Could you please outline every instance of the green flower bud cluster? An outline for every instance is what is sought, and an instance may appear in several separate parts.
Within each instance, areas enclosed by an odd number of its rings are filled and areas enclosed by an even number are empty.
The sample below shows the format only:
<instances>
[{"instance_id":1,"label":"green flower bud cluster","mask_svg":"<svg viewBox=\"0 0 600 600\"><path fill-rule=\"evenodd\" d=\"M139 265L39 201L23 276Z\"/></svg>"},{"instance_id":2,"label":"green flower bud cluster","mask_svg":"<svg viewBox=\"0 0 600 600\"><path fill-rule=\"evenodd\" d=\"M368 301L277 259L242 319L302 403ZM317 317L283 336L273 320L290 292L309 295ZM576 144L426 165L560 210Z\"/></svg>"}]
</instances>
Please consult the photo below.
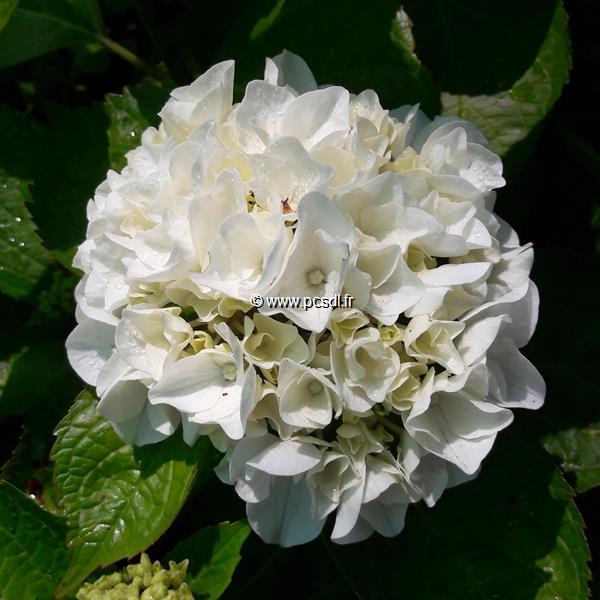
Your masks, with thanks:
<instances>
[{"instance_id":1,"label":"green flower bud cluster","mask_svg":"<svg viewBox=\"0 0 600 600\"><path fill-rule=\"evenodd\" d=\"M123 569L108 575L104 575L92 583L86 583L79 591L76 596L77 600L195 600L185 581L186 573L189 562L187 559L178 564L170 560L168 570L163 568L159 561L151 562L147 554L142 553L140 563L128 565Z\"/></svg>"}]
</instances>

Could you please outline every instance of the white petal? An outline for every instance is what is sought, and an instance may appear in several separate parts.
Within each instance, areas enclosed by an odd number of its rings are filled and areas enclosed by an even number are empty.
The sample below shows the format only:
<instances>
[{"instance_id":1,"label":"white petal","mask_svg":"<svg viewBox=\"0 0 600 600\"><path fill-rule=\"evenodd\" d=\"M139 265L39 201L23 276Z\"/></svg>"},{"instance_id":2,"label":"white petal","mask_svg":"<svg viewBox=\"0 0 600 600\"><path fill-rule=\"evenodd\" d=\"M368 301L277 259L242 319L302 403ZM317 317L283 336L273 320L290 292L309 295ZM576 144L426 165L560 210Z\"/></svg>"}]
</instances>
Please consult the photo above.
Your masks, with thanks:
<instances>
[{"instance_id":1,"label":"white petal","mask_svg":"<svg viewBox=\"0 0 600 600\"><path fill-rule=\"evenodd\" d=\"M105 323L86 318L85 320L78 324L68 337L66 341L67 354L70 364L79 376L87 383L96 386L99 372L112 355L115 337L115 327Z\"/></svg>"},{"instance_id":2,"label":"white petal","mask_svg":"<svg viewBox=\"0 0 600 600\"><path fill-rule=\"evenodd\" d=\"M231 109L233 89L234 61L225 61L212 67L189 86L178 88L171 92L171 98L159 114L163 121L167 132L180 139L195 127L204 122L212 119L218 123L222 121Z\"/></svg>"},{"instance_id":3,"label":"white petal","mask_svg":"<svg viewBox=\"0 0 600 600\"><path fill-rule=\"evenodd\" d=\"M504 389L501 397L495 399L499 406L520 408L537 409L543 405L546 389L544 380L531 362L518 351L514 343L509 338L503 338L496 341L489 352L490 362L490 369L502 379Z\"/></svg>"},{"instance_id":4,"label":"white petal","mask_svg":"<svg viewBox=\"0 0 600 600\"><path fill-rule=\"evenodd\" d=\"M248 461L258 455L267 448L277 442L277 438L271 434L266 435L254 438L246 437L239 441L235 446L231 455L229 464L230 480L235 481L244 478L244 473L246 469Z\"/></svg>"},{"instance_id":5,"label":"white petal","mask_svg":"<svg viewBox=\"0 0 600 600\"><path fill-rule=\"evenodd\" d=\"M474 282L482 278L490 271L491 265L485 262L472 262L474 263L448 264L418 273L418 277L428 286L439 286L460 285Z\"/></svg>"},{"instance_id":6,"label":"white petal","mask_svg":"<svg viewBox=\"0 0 600 600\"><path fill-rule=\"evenodd\" d=\"M454 464L466 473L471 474L477 471L482 461L491 449L495 439L495 434L473 439L463 439L448 429L444 422L444 417L440 410L429 410L415 420L405 420L405 426L409 432L419 444L432 453Z\"/></svg>"},{"instance_id":7,"label":"white petal","mask_svg":"<svg viewBox=\"0 0 600 600\"><path fill-rule=\"evenodd\" d=\"M248 153L262 152L266 146L270 144L272 140L281 135L281 120L285 110L295 97L291 91L265 82L254 80L247 85L244 98L232 113L232 118L237 139L241 149Z\"/></svg>"},{"instance_id":8,"label":"white petal","mask_svg":"<svg viewBox=\"0 0 600 600\"><path fill-rule=\"evenodd\" d=\"M215 406L227 392L234 393L234 386L231 382L227 382L223 376L223 367L225 363L226 355L217 351L207 350L195 355L181 359L164 372L162 379L149 390L149 401L154 404L168 404L182 411L189 413L205 412L216 408ZM233 356L230 360L233 364Z\"/></svg>"},{"instance_id":9,"label":"white petal","mask_svg":"<svg viewBox=\"0 0 600 600\"><path fill-rule=\"evenodd\" d=\"M138 445L143 445L158 442L172 434L179 423L179 415L170 407L153 407L147 401L147 387L138 381L118 381L104 395L98 405L98 412L109 420L120 437L127 443Z\"/></svg>"},{"instance_id":10,"label":"white petal","mask_svg":"<svg viewBox=\"0 0 600 600\"><path fill-rule=\"evenodd\" d=\"M456 345L463 358L464 364L468 366L477 362L485 353L495 340L497 336L501 326L504 321L504 316L487 318L469 324L465 330L459 337Z\"/></svg>"},{"instance_id":11,"label":"white petal","mask_svg":"<svg viewBox=\"0 0 600 600\"><path fill-rule=\"evenodd\" d=\"M365 482L364 478L359 478L353 488L345 492L342 502L338 508L334 528L331 535L332 541L338 541L348 535L355 526L359 517L362 503Z\"/></svg>"},{"instance_id":12,"label":"white petal","mask_svg":"<svg viewBox=\"0 0 600 600\"><path fill-rule=\"evenodd\" d=\"M269 296L296 297L332 296L341 292L350 254L349 245L354 238L353 227L342 216L326 196L316 192L305 195L298 209L298 227L279 277L265 295ZM299 326L305 329L318 332L324 329L333 309L312 307L307 309L281 308L269 308L266 304L259 310L265 314L282 313ZM306 274L318 269L324 276L324 281L319 285L311 285Z\"/></svg>"},{"instance_id":13,"label":"white petal","mask_svg":"<svg viewBox=\"0 0 600 600\"><path fill-rule=\"evenodd\" d=\"M449 431L465 439L474 439L493 434L509 425L513 419L512 411L497 406L493 403L482 400L467 399L458 394L448 394L440 393L435 396L439 400L437 405L443 416L440 415L440 420L443 419L443 427Z\"/></svg>"},{"instance_id":14,"label":"white petal","mask_svg":"<svg viewBox=\"0 0 600 600\"><path fill-rule=\"evenodd\" d=\"M344 88L333 86L324 89L308 92L294 99L287 107L281 125L281 134L301 139L306 149L311 149L320 142L335 143L349 130L349 93Z\"/></svg>"},{"instance_id":15,"label":"white petal","mask_svg":"<svg viewBox=\"0 0 600 600\"><path fill-rule=\"evenodd\" d=\"M365 519L359 516L351 530L347 533L345 535L333 538L333 535L331 538L335 543L343 545L348 544L357 543L365 540L371 536L374 530L373 526Z\"/></svg>"},{"instance_id":16,"label":"white petal","mask_svg":"<svg viewBox=\"0 0 600 600\"><path fill-rule=\"evenodd\" d=\"M305 61L297 55L284 49L282 53L272 58L267 58L264 78L268 83L284 87L289 86L300 94L317 89L317 85L313 75Z\"/></svg>"},{"instance_id":17,"label":"white petal","mask_svg":"<svg viewBox=\"0 0 600 600\"><path fill-rule=\"evenodd\" d=\"M385 537L393 537L399 534L404 528L405 516L409 504L391 504L387 505L376 501L362 505L361 516L368 521L377 532Z\"/></svg>"},{"instance_id":18,"label":"white petal","mask_svg":"<svg viewBox=\"0 0 600 600\"><path fill-rule=\"evenodd\" d=\"M320 462L321 458L321 452L313 445L292 440L288 440L274 444L249 461L248 465L272 475L283 476L291 476L306 472Z\"/></svg>"},{"instance_id":19,"label":"white petal","mask_svg":"<svg viewBox=\"0 0 600 600\"><path fill-rule=\"evenodd\" d=\"M292 477L278 477L274 480L269 498L263 502L247 504L247 517L252 528L265 542L278 544L284 547L288 547L306 543L317 537L323 528L325 520L315 520L311 513L311 497L304 480L295 483Z\"/></svg>"},{"instance_id":20,"label":"white petal","mask_svg":"<svg viewBox=\"0 0 600 600\"><path fill-rule=\"evenodd\" d=\"M147 401L148 392L148 388L139 381L131 380L123 380L115 382L103 395L98 405L98 412L110 421L115 422L122 422L137 416L141 414Z\"/></svg>"}]
</instances>

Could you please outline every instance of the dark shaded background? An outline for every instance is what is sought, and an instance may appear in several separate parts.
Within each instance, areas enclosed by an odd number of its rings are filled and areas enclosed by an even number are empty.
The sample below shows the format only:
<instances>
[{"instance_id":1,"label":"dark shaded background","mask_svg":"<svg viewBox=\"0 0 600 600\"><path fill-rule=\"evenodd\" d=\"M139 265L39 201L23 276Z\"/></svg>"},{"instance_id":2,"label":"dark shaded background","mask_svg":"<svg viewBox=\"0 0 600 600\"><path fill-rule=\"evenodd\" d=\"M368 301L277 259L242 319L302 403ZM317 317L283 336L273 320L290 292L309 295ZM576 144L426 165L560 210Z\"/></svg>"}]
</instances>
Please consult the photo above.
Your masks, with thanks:
<instances>
[{"instance_id":1,"label":"dark shaded background","mask_svg":"<svg viewBox=\"0 0 600 600\"><path fill-rule=\"evenodd\" d=\"M548 118L506 158L507 187L499 193L496 211L513 225L523 241L532 241L537 253L549 257L540 268L536 262L532 277L540 286L541 310L539 330L525 352L541 370L550 385L547 406L538 414L518 418L533 437L560 429L562 414L584 425L598 419L597 397L580 401L579 389L571 387L553 371L553 361L560 363L566 344L573 350L569 356L578 360L570 368L596 372L599 365L593 320L599 291L597 261L600 244L600 147L597 124L600 101L600 50L596 4L591 0L567 0L573 49L573 66L569 82ZM174 83L183 84L222 57L222 39L242 10L252 10L248 1L224 0L214 3L168 0L149 2L138 0L105 0L101 3L108 35L128 47L153 66L164 62ZM123 87L141 81L145 74L102 47L63 49L0 71L0 101L41 122L51 122L57 105L71 109L103 101L106 93L120 93ZM352 593L343 579L329 577L336 569L329 554L314 554L312 545L282 554L253 542L236 575L245 585L232 588L231 595L238 597L257 592L267 597L282 592L288 597L302 596L304 588L321 589L320 597L346 597ZM52 340L66 336L74 325L71 295L75 276L58 264L46 274L42 289L55 282L52 300L38 295L23 304L0 296L1 337L0 359L30 340L47 343L46 356L62 357L62 348ZM440 85L458 86L460 92L491 93L508 85L518 76L518 66L511 63L491 81L484 80L489 63L477 64L478 45L487 43L485 32L478 31L466 51L475 60L471 68L482 72L481 87L469 89L472 79L461 83L461 70L446 71L444 59L433 52L420 57L431 68L434 81ZM52 360L47 360L47 368L36 375L22 374L36 394L48 385L60 391L61 400L27 417L27 426L48 434L69 405L80 385L74 377L55 373ZM243 507L229 488L216 486L209 506L202 506L206 523L243 517ZM600 535L597 512L600 502L600 487L575 498L587 524L587 535L593 556L600 554ZM24 417L12 416L0 425L1 464L18 441ZM527 65L529 46L535 49L537 30L514 32L514 42ZM174 524L172 539L188 534L187 525L197 507L191 504ZM42 481L47 464L47 447L42 443L31 448ZM426 2L413 13L417 53L421 36L434 35L419 24L419 10L427 17ZM327 53L327 39L316 31L314 54ZM84 143L93 132L73 129L73 143ZM61 172L60 156L47 156L48 167ZM158 555L168 548L168 541L161 540L155 549ZM282 579L296 582L292 589L279 589ZM311 582L305 582L296 568L311 574ZM589 321L590 329L582 342L579 337ZM498 56L516 50L500 46ZM42 302L50 302L49 309L39 313ZM17 336L12 334L16 322L22 325ZM600 597L597 581L591 586ZM264 3L256 14L266 13ZM596 581L600 573L592 566Z\"/></svg>"}]
</instances>

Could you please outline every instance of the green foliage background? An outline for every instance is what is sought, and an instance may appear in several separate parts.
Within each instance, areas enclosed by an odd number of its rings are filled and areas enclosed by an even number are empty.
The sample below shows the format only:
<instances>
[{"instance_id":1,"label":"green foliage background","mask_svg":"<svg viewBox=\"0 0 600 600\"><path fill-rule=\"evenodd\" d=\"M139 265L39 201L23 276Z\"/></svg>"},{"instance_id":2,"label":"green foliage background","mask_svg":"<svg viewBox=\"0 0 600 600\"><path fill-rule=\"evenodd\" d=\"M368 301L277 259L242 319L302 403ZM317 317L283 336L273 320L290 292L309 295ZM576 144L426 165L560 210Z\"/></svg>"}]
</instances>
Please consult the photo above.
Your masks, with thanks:
<instances>
[{"instance_id":1,"label":"green foliage background","mask_svg":"<svg viewBox=\"0 0 600 600\"><path fill-rule=\"evenodd\" d=\"M190 559L190 586L197 598L266 598L583 599L594 593L592 556L599 550L600 536L594 511L600 499L600 424L597 339L600 335L598 261L600 246L600 145L592 133L600 100L600 53L590 0L405 0L403 17L397 20L398 0L221 0L215 4L189 0L0 0L0 465L0 598L11 600L72 598L82 582L147 549L153 559ZM502 433L479 478L446 494L433 511L417 505L409 510L405 532L391 541L376 537L348 548L331 545L326 537L288 551L264 544L248 530L241 501L211 473L219 456L202 440L191 450L178 438L141 450L123 444L95 410L95 397L83 387L66 362L64 339L74 325L73 290L79 275L70 265L75 248L85 236L85 205L109 168L120 169L144 128L157 122L156 113L174 86L186 84L218 60L236 58L236 96L241 97L247 80L261 76L265 58L286 48L305 57L320 83L341 84L356 92L373 87L387 108L418 102L428 114L457 114L475 122L504 160L508 186L500 192L495 210L537 248L533 276L541 291L540 325L526 352L549 384L546 406L536 414L519 415L510 431Z\"/></svg>"}]
</instances>

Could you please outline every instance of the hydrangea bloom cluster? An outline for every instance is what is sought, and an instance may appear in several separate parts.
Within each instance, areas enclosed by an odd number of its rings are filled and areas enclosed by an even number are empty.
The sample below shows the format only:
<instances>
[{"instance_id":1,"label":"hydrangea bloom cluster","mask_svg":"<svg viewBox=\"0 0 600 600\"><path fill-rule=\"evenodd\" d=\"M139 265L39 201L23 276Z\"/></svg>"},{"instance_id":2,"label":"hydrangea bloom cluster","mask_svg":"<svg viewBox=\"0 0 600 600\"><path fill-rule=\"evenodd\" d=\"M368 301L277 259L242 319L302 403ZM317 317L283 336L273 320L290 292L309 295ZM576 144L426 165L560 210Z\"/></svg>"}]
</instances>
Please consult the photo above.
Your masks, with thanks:
<instances>
[{"instance_id":1,"label":"hydrangea bloom cluster","mask_svg":"<svg viewBox=\"0 0 600 600\"><path fill-rule=\"evenodd\" d=\"M110 171L88 207L89 229L73 263L85 273L76 290L78 325L67 341L70 362L83 379L98 389L99 409L125 441L136 444L156 443L181 427L187 444L206 434L225 455L217 470L246 503L250 525L266 541L288 546L306 542L318 535L330 514L335 520L331 536L338 543L362 540L375 531L387 537L401 532L408 504L422 500L432 506L446 488L475 477L498 432L511 423L513 407L538 408L544 400L544 381L519 350L532 336L538 313L538 293L529 276L534 253L493 210L496 189L504 184L501 162L471 123L441 116L431 121L415 106L385 111L371 89L354 96L340 86L318 87L305 61L288 52L267 61L264 79L250 82L240 103L232 104L234 62L218 63L189 86L175 89L160 114L160 126L146 130L121 173ZM347 292L355 299L352 308L253 308L251 296L326 296Z\"/></svg>"}]
</instances>

